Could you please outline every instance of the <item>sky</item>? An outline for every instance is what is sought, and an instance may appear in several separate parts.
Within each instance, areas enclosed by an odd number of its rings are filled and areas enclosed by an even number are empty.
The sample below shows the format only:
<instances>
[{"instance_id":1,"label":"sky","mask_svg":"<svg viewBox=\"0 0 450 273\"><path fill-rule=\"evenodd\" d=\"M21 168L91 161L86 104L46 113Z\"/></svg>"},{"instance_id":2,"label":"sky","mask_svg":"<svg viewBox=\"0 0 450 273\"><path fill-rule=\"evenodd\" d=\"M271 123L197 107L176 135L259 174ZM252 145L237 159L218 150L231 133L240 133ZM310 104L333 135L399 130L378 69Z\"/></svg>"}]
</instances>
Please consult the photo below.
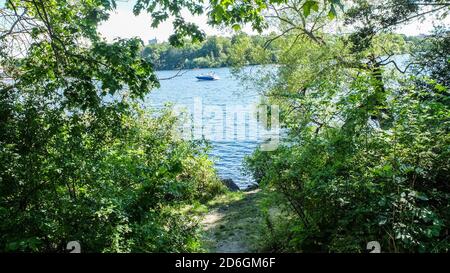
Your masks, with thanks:
<instances>
[{"instance_id":1,"label":"sky","mask_svg":"<svg viewBox=\"0 0 450 273\"><path fill-rule=\"evenodd\" d=\"M152 39L156 38L159 42L163 41L167 41L171 34L173 34L172 20L170 19L162 23L155 29L151 27L151 16L144 12L138 16L135 16L132 11L135 0L118 0L121 2L117 2L117 9L110 16L109 20L101 24L98 29L101 35L109 41L111 41L116 38L127 38L138 37L142 39L145 43ZM213 27L207 24L207 15L194 16L187 12L182 12L183 17L186 21L195 23L197 25L209 36L215 35L226 36L231 36L234 32L230 29L228 29ZM245 26L241 29L248 34L257 34L250 26Z\"/></svg>"},{"instance_id":2,"label":"sky","mask_svg":"<svg viewBox=\"0 0 450 273\"><path fill-rule=\"evenodd\" d=\"M109 20L101 24L98 29L99 31L106 39L110 41L117 37L124 38L139 37L145 42L151 39L155 38L159 41L166 41L173 32L172 23L170 19L162 23L155 29L151 28L151 17L145 12L136 17L132 11L132 4L128 3L118 2L118 7L116 11L111 14ZM221 33L217 30L207 25L207 21L205 16L198 16L194 17L186 12L185 17L186 21L194 22L201 27L204 31L210 35L217 35Z\"/></svg>"},{"instance_id":3,"label":"sky","mask_svg":"<svg viewBox=\"0 0 450 273\"><path fill-rule=\"evenodd\" d=\"M151 16L144 12L138 16L135 16L132 11L135 0L119 0L117 3L117 10L111 14L109 20L101 24L98 29L101 34L109 41L111 41L115 38L126 38L137 37L141 38L144 42L148 42L148 40L156 38L159 41L167 41L170 35L173 34L172 20L170 19L162 23L155 29L151 27ZM195 16L192 15L188 12L182 12L183 17L186 21L195 23L208 35L232 36L233 31L228 29L219 29L216 27L212 27L207 24L207 15ZM255 34L249 26L242 28L246 33Z\"/></svg>"},{"instance_id":4,"label":"sky","mask_svg":"<svg viewBox=\"0 0 450 273\"><path fill-rule=\"evenodd\" d=\"M101 35L110 41L116 38L124 38L139 37L146 43L151 39L155 38L159 41L167 41L168 37L173 33L172 23L170 19L160 24L158 28L154 29L150 27L151 21L151 17L146 12L136 17L131 11L136 0L117 0L118 8L110 16L109 20L101 24L98 29ZM192 16L187 12L183 14L186 21L194 22L208 35L218 35L229 36L233 33L231 30L214 28L208 25L206 15L196 16ZM433 28L431 20L423 22L413 22L398 29L395 32L412 36L422 34L427 34L431 32ZM249 34L255 34L248 25L242 29ZM450 25L450 15L445 21L445 25ZM0 7L4 5L5 0L0 0Z\"/></svg>"},{"instance_id":5,"label":"sky","mask_svg":"<svg viewBox=\"0 0 450 273\"><path fill-rule=\"evenodd\" d=\"M169 20L163 23L156 29L151 29L151 16L145 13L136 17L132 12L133 4L136 0L119 0L117 10L111 14L110 18L99 27L99 31L107 40L111 41L115 38L124 38L139 37L146 43L151 39L155 38L159 41L167 41L168 37L173 33L172 22ZM428 34L433 30L433 26L431 19L423 22L414 21L406 25L399 27L395 32L411 36L423 34ZM207 24L207 19L206 15L197 16L193 16L186 12L184 15L185 20L196 23L207 35L219 35L228 36L234 33L230 30L213 28ZM254 34L251 27L247 26L242 29L247 33ZM446 17L445 25L450 25L450 17Z\"/></svg>"}]
</instances>

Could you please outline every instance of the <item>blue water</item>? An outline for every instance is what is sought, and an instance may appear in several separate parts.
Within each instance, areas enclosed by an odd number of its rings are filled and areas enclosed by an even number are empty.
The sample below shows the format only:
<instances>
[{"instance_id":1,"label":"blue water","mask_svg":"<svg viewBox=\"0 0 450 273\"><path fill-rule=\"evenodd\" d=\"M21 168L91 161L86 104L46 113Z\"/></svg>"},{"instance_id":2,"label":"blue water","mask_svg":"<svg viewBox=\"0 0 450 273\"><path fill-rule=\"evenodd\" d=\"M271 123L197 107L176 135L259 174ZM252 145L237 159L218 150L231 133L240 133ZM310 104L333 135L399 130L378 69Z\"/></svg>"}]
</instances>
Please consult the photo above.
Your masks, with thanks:
<instances>
[{"instance_id":1,"label":"blue water","mask_svg":"<svg viewBox=\"0 0 450 273\"><path fill-rule=\"evenodd\" d=\"M261 136L261 124L257 122L255 115L248 115L244 118L236 119L231 122L225 122L224 113L229 116L229 111L225 111L227 106L240 106L247 107L260 101L260 96L256 87L243 86L241 81L234 78L228 68L220 68L216 69L205 69L191 70L172 79L161 81L161 87L151 92L146 101L154 108L159 108L170 102L176 105L184 105L192 114L196 105L203 105L201 122L197 120L195 124L201 123L201 134L212 143L211 155L215 161L215 166L220 177L224 179L231 179L243 189L255 183L250 176L244 174L242 161L246 155L250 155L263 140ZM212 72L221 78L217 81L198 81L195 76L208 73ZM403 70L409 58L407 54L393 57ZM178 71L160 71L156 73L159 78L168 78L176 75ZM207 106L219 108L220 111L213 114L209 113ZM249 67L247 73L258 74L258 70ZM223 130L216 132L217 127ZM245 111L237 111L238 115Z\"/></svg>"},{"instance_id":2,"label":"blue water","mask_svg":"<svg viewBox=\"0 0 450 273\"><path fill-rule=\"evenodd\" d=\"M224 179L232 179L239 187L244 188L255 183L250 176L244 174L242 162L245 156L251 154L261 141L259 132L260 126L255 117L242 107L248 107L260 101L260 97L256 89L248 86L244 87L240 81L234 78L228 68L220 68L216 69L205 69L191 70L170 80L161 81L161 87L152 91L148 96L146 102L156 109L162 107L168 102L178 105L183 105L193 115L194 111L201 106L201 122L196 121L196 127L200 122L200 135L209 140L212 145L211 155L215 162L216 169L220 177ZM216 81L198 81L194 76L212 71L221 79ZM159 78L167 78L175 75L178 71L160 71L156 73ZM215 113L210 112L211 107L216 108ZM236 116L230 113L236 112ZM241 107L242 109L232 107Z\"/></svg>"}]
</instances>

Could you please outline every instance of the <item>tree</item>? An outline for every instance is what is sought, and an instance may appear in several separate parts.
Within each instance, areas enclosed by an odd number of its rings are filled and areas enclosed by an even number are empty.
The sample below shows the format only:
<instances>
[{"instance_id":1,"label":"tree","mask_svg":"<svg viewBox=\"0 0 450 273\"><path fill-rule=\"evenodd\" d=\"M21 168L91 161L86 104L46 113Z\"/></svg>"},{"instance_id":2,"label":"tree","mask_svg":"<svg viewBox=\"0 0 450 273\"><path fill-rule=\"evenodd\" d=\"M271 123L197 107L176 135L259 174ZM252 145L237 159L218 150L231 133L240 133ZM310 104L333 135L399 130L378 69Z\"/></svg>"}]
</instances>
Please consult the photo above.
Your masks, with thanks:
<instances>
[{"instance_id":1,"label":"tree","mask_svg":"<svg viewBox=\"0 0 450 273\"><path fill-rule=\"evenodd\" d=\"M179 140L174 132L178 122L168 110L156 116L140 108L139 102L158 82L151 63L141 57L142 43L139 39L118 40L108 44L97 35L97 25L108 17L108 13L115 7L115 1L90 0L76 1L48 0L44 1L32 0L28 1L8 0L0 15L5 25L0 35L0 65L5 72L0 81L0 157L3 162L0 168L0 251L30 251L63 252L68 241L79 240L84 252L173 252L199 250L196 220L179 212L185 204L209 198L222 189L202 144Z\"/></svg>"},{"instance_id":2,"label":"tree","mask_svg":"<svg viewBox=\"0 0 450 273\"><path fill-rule=\"evenodd\" d=\"M267 213L266 250L316 252L362 252L369 241L379 241L384 252L447 252L450 244L447 237L449 216L447 199L449 195L448 170L449 155L448 120L448 86L443 86L440 72L449 59L441 35L431 38L436 46L416 49L424 56L430 56L431 62L420 61L420 57L412 59L405 72L392 57L408 50L408 46L401 36L390 33L385 29L367 35L368 39L355 39L364 29L358 29L347 35L330 35L322 31L326 16L301 18L294 3L272 17L281 34L268 42L273 42L283 37L277 70L274 77L258 76L266 88L264 94L281 108L281 118L287 135L279 150L270 153L257 151L247 160L249 169L271 196L271 205L281 209L281 216L275 219L273 214ZM366 20L368 16L363 16L361 20L356 18L351 22L357 26L379 26L380 22ZM391 8L388 4L383 11L391 15ZM437 73L422 74L417 71L436 71ZM399 17L413 18L410 13ZM313 25L320 27L311 32ZM364 1L354 1L362 5ZM353 16L350 11L346 16Z\"/></svg>"}]
</instances>

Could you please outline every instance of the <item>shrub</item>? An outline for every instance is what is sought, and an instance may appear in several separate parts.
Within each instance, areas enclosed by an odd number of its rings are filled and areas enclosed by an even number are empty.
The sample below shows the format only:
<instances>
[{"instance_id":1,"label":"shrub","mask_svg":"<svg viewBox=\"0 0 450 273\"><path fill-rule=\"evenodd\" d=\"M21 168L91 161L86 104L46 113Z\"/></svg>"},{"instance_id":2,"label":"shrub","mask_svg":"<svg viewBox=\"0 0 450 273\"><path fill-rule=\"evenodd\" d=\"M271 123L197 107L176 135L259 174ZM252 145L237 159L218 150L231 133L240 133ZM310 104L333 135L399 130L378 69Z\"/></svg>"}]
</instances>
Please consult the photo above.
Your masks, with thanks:
<instances>
[{"instance_id":1,"label":"shrub","mask_svg":"<svg viewBox=\"0 0 450 273\"><path fill-rule=\"evenodd\" d=\"M0 224L0 248L4 251L63 251L68 241L79 240L84 252L177 251L192 251L197 249L197 227L194 219L176 212L185 203L200 199L204 200L223 190L212 165L205 155L204 145L177 139L173 133L176 119L168 111L156 118L137 110L131 117L124 116L115 124L116 134L87 114L67 116L56 126L54 121L48 120L52 111L43 108L32 112L16 105L13 117L4 126L9 126L9 142L2 141L0 156L4 163L0 168L1 218L5 220ZM48 127L54 127L52 133L48 133ZM97 135L107 135L101 139Z\"/></svg>"}]
</instances>

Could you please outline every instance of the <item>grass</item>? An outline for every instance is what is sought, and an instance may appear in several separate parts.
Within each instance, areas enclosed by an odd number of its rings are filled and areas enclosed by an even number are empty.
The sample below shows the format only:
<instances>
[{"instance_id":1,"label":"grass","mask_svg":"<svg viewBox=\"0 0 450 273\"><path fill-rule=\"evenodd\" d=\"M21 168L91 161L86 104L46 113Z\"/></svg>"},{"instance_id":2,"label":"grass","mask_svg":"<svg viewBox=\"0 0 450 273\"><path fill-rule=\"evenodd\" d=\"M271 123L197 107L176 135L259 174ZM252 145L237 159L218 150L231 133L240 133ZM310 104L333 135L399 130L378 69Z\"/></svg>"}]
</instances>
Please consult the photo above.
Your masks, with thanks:
<instances>
[{"instance_id":1,"label":"grass","mask_svg":"<svg viewBox=\"0 0 450 273\"><path fill-rule=\"evenodd\" d=\"M260 208L260 202L262 202L263 194L258 190L250 192L227 192L215 198L204 205L193 206L192 211L196 214L202 216L204 229L203 239L203 248L208 252L257 252L257 243L260 236L260 229L263 220Z\"/></svg>"}]
</instances>

